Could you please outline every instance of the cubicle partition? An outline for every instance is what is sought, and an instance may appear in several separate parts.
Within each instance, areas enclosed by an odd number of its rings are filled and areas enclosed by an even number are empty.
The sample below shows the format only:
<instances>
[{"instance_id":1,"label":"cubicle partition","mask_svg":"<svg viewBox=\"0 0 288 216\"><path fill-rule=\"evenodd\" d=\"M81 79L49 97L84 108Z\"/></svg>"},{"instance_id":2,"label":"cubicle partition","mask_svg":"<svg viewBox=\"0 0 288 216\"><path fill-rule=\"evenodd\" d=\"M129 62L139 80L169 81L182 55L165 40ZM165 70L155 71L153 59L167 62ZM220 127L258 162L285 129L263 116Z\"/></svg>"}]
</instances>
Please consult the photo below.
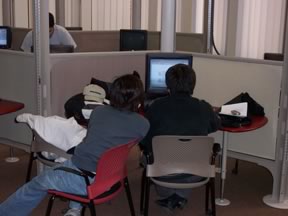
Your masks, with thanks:
<instances>
[{"instance_id":1,"label":"cubicle partition","mask_svg":"<svg viewBox=\"0 0 288 216\"><path fill-rule=\"evenodd\" d=\"M282 69L282 63L276 62L259 60L227 58L223 58L215 56L211 58L206 55L200 56L194 56L193 66L197 74L197 82L195 92L195 96L207 100L213 105L218 107L231 100L242 92L246 92L260 104L264 107L265 114L268 119L268 123L262 128L250 132L229 134L229 150L268 159L275 160L275 150L277 131L278 116L280 96L280 92ZM223 132L217 132L221 134Z\"/></svg>"},{"instance_id":2,"label":"cubicle partition","mask_svg":"<svg viewBox=\"0 0 288 216\"><path fill-rule=\"evenodd\" d=\"M120 31L70 31L70 33L74 39L77 45L75 52L108 52L119 51L120 45ZM186 51L193 52L206 52L206 42L204 34L190 33L176 33L176 50ZM20 50L21 45L24 38L27 32L32 29L20 28L12 28L12 50ZM160 50L160 32L150 32L149 30L147 38L147 50Z\"/></svg>"},{"instance_id":3,"label":"cubicle partition","mask_svg":"<svg viewBox=\"0 0 288 216\"><path fill-rule=\"evenodd\" d=\"M34 64L34 56L31 54L27 54L22 52L18 52L7 50L0 50L0 63L1 67L0 71L0 98L9 100L13 100L24 103L25 107L21 110L15 113L0 116L0 137L3 137L17 141L29 144L31 141L32 135L28 128L21 124L15 124L15 118L17 114L25 112L37 114L37 89L36 74Z\"/></svg>"},{"instance_id":4,"label":"cubicle partition","mask_svg":"<svg viewBox=\"0 0 288 216\"><path fill-rule=\"evenodd\" d=\"M110 53L96 53L90 54L84 53L80 53L69 55L65 54L51 55L51 76L50 74L51 82L50 88L51 96L51 114L63 116L64 114L64 103L72 96L83 91L84 86L90 83L92 77L110 82L118 76L136 71L139 73L143 82L145 81L145 52L119 52Z\"/></svg>"}]
</instances>

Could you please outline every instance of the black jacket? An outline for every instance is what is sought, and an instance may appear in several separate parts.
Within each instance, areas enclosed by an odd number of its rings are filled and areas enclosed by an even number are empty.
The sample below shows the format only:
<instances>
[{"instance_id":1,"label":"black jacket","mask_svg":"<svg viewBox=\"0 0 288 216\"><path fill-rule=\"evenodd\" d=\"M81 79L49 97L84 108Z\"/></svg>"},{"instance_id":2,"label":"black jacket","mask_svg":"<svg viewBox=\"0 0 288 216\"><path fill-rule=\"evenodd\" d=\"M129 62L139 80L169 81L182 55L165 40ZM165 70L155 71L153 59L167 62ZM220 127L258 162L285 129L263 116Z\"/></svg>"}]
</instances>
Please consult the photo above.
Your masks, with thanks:
<instances>
[{"instance_id":1,"label":"black jacket","mask_svg":"<svg viewBox=\"0 0 288 216\"><path fill-rule=\"evenodd\" d=\"M152 137L159 135L178 135L205 136L213 132L217 131L220 126L220 119L217 114L214 113L212 106L208 103L202 100L186 95L177 94L155 100L148 109L145 115L150 123L150 129L148 133L145 138L141 142L141 146L143 150L147 153L152 151Z\"/></svg>"}]
</instances>

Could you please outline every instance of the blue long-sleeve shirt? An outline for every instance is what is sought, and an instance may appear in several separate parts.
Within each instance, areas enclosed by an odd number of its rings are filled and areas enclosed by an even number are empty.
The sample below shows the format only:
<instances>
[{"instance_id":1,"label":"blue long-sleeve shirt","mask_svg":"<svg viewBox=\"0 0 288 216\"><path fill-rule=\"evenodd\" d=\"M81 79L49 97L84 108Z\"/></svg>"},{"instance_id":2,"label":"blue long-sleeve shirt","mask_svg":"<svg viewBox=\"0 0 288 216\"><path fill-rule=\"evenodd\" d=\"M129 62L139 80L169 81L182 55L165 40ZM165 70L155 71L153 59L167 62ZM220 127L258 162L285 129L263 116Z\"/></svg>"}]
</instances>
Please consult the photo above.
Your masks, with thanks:
<instances>
[{"instance_id":1,"label":"blue long-sleeve shirt","mask_svg":"<svg viewBox=\"0 0 288 216\"><path fill-rule=\"evenodd\" d=\"M91 172L95 172L96 170L97 163L101 155L107 150L118 145L125 144L132 140L137 139L141 140L145 136L148 131L149 127L149 122L142 116L134 112L125 111L121 111L112 107L108 105L106 106L101 106L94 109L91 115L87 131L87 135L81 143L77 146L71 159L74 165L81 169L83 169Z\"/></svg>"}]
</instances>

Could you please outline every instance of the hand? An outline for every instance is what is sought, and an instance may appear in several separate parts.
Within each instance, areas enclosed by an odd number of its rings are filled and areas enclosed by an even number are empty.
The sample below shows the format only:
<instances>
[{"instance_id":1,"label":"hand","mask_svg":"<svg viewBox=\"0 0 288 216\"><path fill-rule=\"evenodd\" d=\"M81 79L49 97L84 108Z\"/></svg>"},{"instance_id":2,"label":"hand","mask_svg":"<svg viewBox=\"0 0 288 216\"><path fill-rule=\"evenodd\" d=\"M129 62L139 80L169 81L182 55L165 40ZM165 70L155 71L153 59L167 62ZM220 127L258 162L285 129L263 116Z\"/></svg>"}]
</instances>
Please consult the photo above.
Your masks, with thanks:
<instances>
[{"instance_id":1,"label":"hand","mask_svg":"<svg viewBox=\"0 0 288 216\"><path fill-rule=\"evenodd\" d=\"M213 107L215 106L212 107L214 112L217 113L219 113L221 111L221 107Z\"/></svg>"}]
</instances>

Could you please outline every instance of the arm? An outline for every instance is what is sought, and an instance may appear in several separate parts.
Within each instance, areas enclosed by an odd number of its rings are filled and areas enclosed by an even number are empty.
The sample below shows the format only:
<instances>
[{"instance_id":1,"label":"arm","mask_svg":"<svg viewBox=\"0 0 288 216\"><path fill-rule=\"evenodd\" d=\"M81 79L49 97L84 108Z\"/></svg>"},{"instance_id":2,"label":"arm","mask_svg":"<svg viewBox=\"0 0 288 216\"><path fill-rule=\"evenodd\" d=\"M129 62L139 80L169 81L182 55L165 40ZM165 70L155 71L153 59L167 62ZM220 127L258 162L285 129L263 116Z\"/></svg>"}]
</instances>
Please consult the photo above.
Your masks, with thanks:
<instances>
[{"instance_id":1,"label":"arm","mask_svg":"<svg viewBox=\"0 0 288 216\"><path fill-rule=\"evenodd\" d=\"M150 127L147 134L146 135L139 144L141 149L142 150L147 153L150 152L152 152L152 139L154 131L154 127L155 127L153 122L154 118L153 111L153 106L151 110L151 108L147 110L147 112L145 114L146 119L149 121L150 125Z\"/></svg>"},{"instance_id":2,"label":"arm","mask_svg":"<svg viewBox=\"0 0 288 216\"><path fill-rule=\"evenodd\" d=\"M62 31L63 36L62 39L63 37L62 41L63 39L62 43L65 45L70 45L74 46L75 49L77 46L77 45L74 40L70 33L63 27L61 28L63 28Z\"/></svg>"},{"instance_id":3,"label":"arm","mask_svg":"<svg viewBox=\"0 0 288 216\"><path fill-rule=\"evenodd\" d=\"M217 131L221 126L221 120L218 114L218 110L214 108L208 103L205 101L203 101L203 106L204 104L205 108L207 111L209 118L209 124L208 133L212 133Z\"/></svg>"},{"instance_id":4,"label":"arm","mask_svg":"<svg viewBox=\"0 0 288 216\"><path fill-rule=\"evenodd\" d=\"M27 33L24 39L20 48L22 51L27 52L31 52L31 47L33 44L32 35L32 31L31 31Z\"/></svg>"}]
</instances>

